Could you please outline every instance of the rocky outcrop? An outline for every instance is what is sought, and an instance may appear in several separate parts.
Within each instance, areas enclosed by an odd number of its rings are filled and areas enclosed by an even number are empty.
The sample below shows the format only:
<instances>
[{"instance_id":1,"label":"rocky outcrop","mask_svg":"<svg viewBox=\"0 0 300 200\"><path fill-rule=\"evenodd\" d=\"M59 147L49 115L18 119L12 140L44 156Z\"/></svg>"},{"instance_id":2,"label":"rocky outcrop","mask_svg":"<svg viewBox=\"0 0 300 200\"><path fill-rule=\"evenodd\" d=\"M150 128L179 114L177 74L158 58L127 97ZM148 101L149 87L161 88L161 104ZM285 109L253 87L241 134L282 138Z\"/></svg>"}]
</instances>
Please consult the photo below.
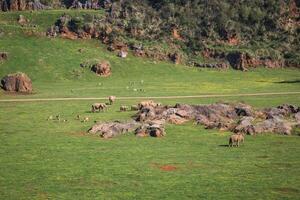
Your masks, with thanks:
<instances>
[{"instance_id":1,"label":"rocky outcrop","mask_svg":"<svg viewBox=\"0 0 300 200\"><path fill-rule=\"evenodd\" d=\"M202 63L194 63L193 62L194 66L200 67L215 68L221 68L225 69L229 67L229 66L230 65L231 67L237 70L246 71L251 68L261 67L274 68L280 68L285 66L285 62L282 60L275 60L269 57L257 57L251 56L249 53L241 52L242 51L224 52L219 50L206 48L202 53L202 56L207 59L210 59L222 61L224 67L221 66L223 65L217 65ZM230 64L226 66L225 63L227 62Z\"/></svg>"},{"instance_id":2,"label":"rocky outcrop","mask_svg":"<svg viewBox=\"0 0 300 200\"><path fill-rule=\"evenodd\" d=\"M29 10L39 10L50 9L48 8L50 7L46 6L39 1L41 0L36 0L32 1L29 1L27 4L26 9Z\"/></svg>"},{"instance_id":3,"label":"rocky outcrop","mask_svg":"<svg viewBox=\"0 0 300 200\"><path fill-rule=\"evenodd\" d=\"M135 135L139 137L149 137L147 136L156 137L162 137L166 135L165 129L159 124L145 124L139 127L135 130Z\"/></svg>"},{"instance_id":4,"label":"rocky outcrop","mask_svg":"<svg viewBox=\"0 0 300 200\"><path fill-rule=\"evenodd\" d=\"M22 73L17 73L13 74L10 74L3 77L1 81L2 87L5 91L28 93L32 92L32 82L28 76L26 74Z\"/></svg>"},{"instance_id":5,"label":"rocky outcrop","mask_svg":"<svg viewBox=\"0 0 300 200\"><path fill-rule=\"evenodd\" d=\"M246 134L251 135L269 133L291 135L293 127L298 127L300 124L300 107L294 106L295 105L284 104L275 108L271 108L256 110L249 105L240 103L235 104L215 103L216 104L200 105L177 104L174 106L164 106L157 104L153 104L139 107L139 111L133 116L134 121L121 123L122 122L96 123L88 132L93 134L97 134L104 138L108 138L134 131L135 135L139 137L145 137L149 136L156 137L161 137L167 135L164 126L166 123L181 124L191 120L195 120L196 124L204 126L207 129L216 129L230 131L239 134Z\"/></svg>"},{"instance_id":6,"label":"rocky outcrop","mask_svg":"<svg viewBox=\"0 0 300 200\"><path fill-rule=\"evenodd\" d=\"M33 10L41 10L49 8L40 2L40 0L33 0L29 1L23 0L0 0L0 11L5 11L3 12L10 11L16 11Z\"/></svg>"},{"instance_id":7,"label":"rocky outcrop","mask_svg":"<svg viewBox=\"0 0 300 200\"><path fill-rule=\"evenodd\" d=\"M140 124L134 121L128 122L122 122L116 121L114 122L98 123L91 127L88 131L88 133L98 135L104 138L110 138L115 137L119 135L134 131Z\"/></svg>"},{"instance_id":8,"label":"rocky outcrop","mask_svg":"<svg viewBox=\"0 0 300 200\"><path fill-rule=\"evenodd\" d=\"M226 57L228 61L234 69L245 71L250 68L260 67L261 66L269 68L280 68L284 66L284 62L279 60L273 60L270 58L255 58L251 56L247 53L237 52L230 52Z\"/></svg>"},{"instance_id":9,"label":"rocky outcrop","mask_svg":"<svg viewBox=\"0 0 300 200\"><path fill-rule=\"evenodd\" d=\"M297 121L300 114L296 114L300 108L295 106L286 104L273 108L258 110L253 109L250 105L240 103L236 104L232 104L216 103L217 104L201 105L196 105L178 104L173 107L159 106L141 108L139 112L134 116L136 121L148 123L154 120L162 120L169 123L180 124L190 120L195 120L197 124L202 125L208 129L216 128L216 129L232 131L232 132L253 135L268 132L283 134L290 134L291 127L295 125L295 121ZM292 116L293 120L288 119Z\"/></svg>"},{"instance_id":10,"label":"rocky outcrop","mask_svg":"<svg viewBox=\"0 0 300 200\"><path fill-rule=\"evenodd\" d=\"M69 8L72 9L100 9L100 1L96 0L88 0L84 2L78 0L74 0Z\"/></svg>"},{"instance_id":11,"label":"rocky outcrop","mask_svg":"<svg viewBox=\"0 0 300 200\"><path fill-rule=\"evenodd\" d=\"M96 64L94 64L91 68L91 70L97 74L99 76L101 76L106 77L111 75L111 70L110 63L107 61L104 61L100 62Z\"/></svg>"}]
</instances>

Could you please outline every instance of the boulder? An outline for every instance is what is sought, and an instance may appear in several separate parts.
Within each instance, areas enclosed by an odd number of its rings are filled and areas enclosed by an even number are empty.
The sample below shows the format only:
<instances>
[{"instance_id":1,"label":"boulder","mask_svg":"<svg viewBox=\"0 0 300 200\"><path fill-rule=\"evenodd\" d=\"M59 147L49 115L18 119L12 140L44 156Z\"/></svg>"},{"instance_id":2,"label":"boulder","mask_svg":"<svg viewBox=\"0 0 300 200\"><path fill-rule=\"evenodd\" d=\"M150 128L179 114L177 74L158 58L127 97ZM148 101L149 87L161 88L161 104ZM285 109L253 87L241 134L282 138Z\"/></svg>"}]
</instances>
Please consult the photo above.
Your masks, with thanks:
<instances>
[{"instance_id":1,"label":"boulder","mask_svg":"<svg viewBox=\"0 0 300 200\"><path fill-rule=\"evenodd\" d=\"M61 26L63 27L60 27L60 37L65 39L74 40L78 38L77 34L76 34L68 29L69 28L65 26Z\"/></svg>"},{"instance_id":2,"label":"boulder","mask_svg":"<svg viewBox=\"0 0 300 200\"><path fill-rule=\"evenodd\" d=\"M294 116L298 124L300 124L300 111L298 112L294 115Z\"/></svg>"},{"instance_id":3,"label":"boulder","mask_svg":"<svg viewBox=\"0 0 300 200\"><path fill-rule=\"evenodd\" d=\"M31 1L27 3L26 8L28 10L43 10L48 8L48 7L41 3L40 0L33 0L35 1Z\"/></svg>"},{"instance_id":4,"label":"boulder","mask_svg":"<svg viewBox=\"0 0 300 200\"><path fill-rule=\"evenodd\" d=\"M9 0L8 3L10 12L11 11L22 11L26 9L26 0Z\"/></svg>"},{"instance_id":5,"label":"boulder","mask_svg":"<svg viewBox=\"0 0 300 200\"><path fill-rule=\"evenodd\" d=\"M254 119L253 117L243 117L238 123L238 125L234 128L234 132L237 133L242 133L250 135L254 135L255 133L254 127L252 123L253 123Z\"/></svg>"},{"instance_id":6,"label":"boulder","mask_svg":"<svg viewBox=\"0 0 300 200\"><path fill-rule=\"evenodd\" d=\"M32 92L32 82L28 76L26 74L22 73L17 73L13 74L10 74L3 77L1 81L2 87L4 90L9 91L21 92L28 93Z\"/></svg>"},{"instance_id":7,"label":"boulder","mask_svg":"<svg viewBox=\"0 0 300 200\"><path fill-rule=\"evenodd\" d=\"M174 64L178 64L182 63L182 56L180 54L176 53L172 54L169 55L169 56L171 60Z\"/></svg>"},{"instance_id":8,"label":"boulder","mask_svg":"<svg viewBox=\"0 0 300 200\"><path fill-rule=\"evenodd\" d=\"M174 115L169 115L167 119L168 122L172 124L182 124L188 121L188 120L177 115L176 115L172 114Z\"/></svg>"},{"instance_id":9,"label":"boulder","mask_svg":"<svg viewBox=\"0 0 300 200\"><path fill-rule=\"evenodd\" d=\"M9 11L9 7L7 1L5 0L0 0L0 11L4 11L5 12Z\"/></svg>"},{"instance_id":10,"label":"boulder","mask_svg":"<svg viewBox=\"0 0 300 200\"><path fill-rule=\"evenodd\" d=\"M242 104L243 103L238 103L235 107L235 112L236 112L238 116L253 116L255 115L255 111L253 109L250 105Z\"/></svg>"},{"instance_id":11,"label":"boulder","mask_svg":"<svg viewBox=\"0 0 300 200\"><path fill-rule=\"evenodd\" d=\"M111 67L109 62L107 61L104 61L100 62L96 64L94 64L91 68L91 70L97 74L99 76L101 76L106 77L111 75Z\"/></svg>"},{"instance_id":12,"label":"boulder","mask_svg":"<svg viewBox=\"0 0 300 200\"><path fill-rule=\"evenodd\" d=\"M21 15L19 15L18 19L18 23L23 26L24 25L28 23L29 21L25 16Z\"/></svg>"},{"instance_id":13,"label":"boulder","mask_svg":"<svg viewBox=\"0 0 300 200\"><path fill-rule=\"evenodd\" d=\"M46 33L46 36L51 37L56 37L58 35L59 31L59 27L57 26L52 26L49 28L48 29Z\"/></svg>"},{"instance_id":14,"label":"boulder","mask_svg":"<svg viewBox=\"0 0 300 200\"><path fill-rule=\"evenodd\" d=\"M275 118L271 118L264 121L256 124L255 126L254 124L254 132L257 133L275 133L279 134L290 135L291 133L292 127L292 123L286 121L278 117L273 117Z\"/></svg>"},{"instance_id":15,"label":"boulder","mask_svg":"<svg viewBox=\"0 0 300 200\"><path fill-rule=\"evenodd\" d=\"M288 104L284 104L274 108L269 108L264 110L264 111L266 115L268 120L269 119L278 117L282 117L281 118L289 116L298 112L299 110L300 112L300 108L296 106Z\"/></svg>"},{"instance_id":16,"label":"boulder","mask_svg":"<svg viewBox=\"0 0 300 200\"><path fill-rule=\"evenodd\" d=\"M161 125L155 124L152 125L148 124L144 124L135 130L135 135L139 137L145 137L149 136L154 137L161 137L166 135L165 130Z\"/></svg>"},{"instance_id":17,"label":"boulder","mask_svg":"<svg viewBox=\"0 0 300 200\"><path fill-rule=\"evenodd\" d=\"M88 133L98 135L106 139L109 138L110 138L123 134L133 131L137 128L140 124L134 121L128 122L122 122L116 121L114 122L98 123L91 127L88 131Z\"/></svg>"},{"instance_id":18,"label":"boulder","mask_svg":"<svg viewBox=\"0 0 300 200\"><path fill-rule=\"evenodd\" d=\"M247 59L250 59L250 56L247 54L245 54L241 52L232 52L227 55L227 59L231 66L235 69L243 71L247 71L247 67L246 63Z\"/></svg>"}]
</instances>

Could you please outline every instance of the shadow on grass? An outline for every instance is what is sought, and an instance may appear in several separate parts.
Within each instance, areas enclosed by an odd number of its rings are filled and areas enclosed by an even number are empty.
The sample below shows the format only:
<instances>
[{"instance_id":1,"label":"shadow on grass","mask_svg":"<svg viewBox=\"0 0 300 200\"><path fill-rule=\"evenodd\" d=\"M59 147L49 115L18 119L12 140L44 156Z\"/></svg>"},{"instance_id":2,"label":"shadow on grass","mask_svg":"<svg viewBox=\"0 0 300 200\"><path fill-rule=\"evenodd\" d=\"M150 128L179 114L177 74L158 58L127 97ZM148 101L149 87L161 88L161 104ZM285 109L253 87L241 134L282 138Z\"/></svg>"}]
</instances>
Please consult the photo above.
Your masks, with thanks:
<instances>
[{"instance_id":1,"label":"shadow on grass","mask_svg":"<svg viewBox=\"0 0 300 200\"><path fill-rule=\"evenodd\" d=\"M295 79L297 80L289 80L283 81L275 82L273 83L283 84L288 83L286 84L300 83L300 79Z\"/></svg>"},{"instance_id":2,"label":"shadow on grass","mask_svg":"<svg viewBox=\"0 0 300 200\"><path fill-rule=\"evenodd\" d=\"M229 145L228 144L224 145L225 144L221 145L217 145L220 147L229 147Z\"/></svg>"}]
</instances>

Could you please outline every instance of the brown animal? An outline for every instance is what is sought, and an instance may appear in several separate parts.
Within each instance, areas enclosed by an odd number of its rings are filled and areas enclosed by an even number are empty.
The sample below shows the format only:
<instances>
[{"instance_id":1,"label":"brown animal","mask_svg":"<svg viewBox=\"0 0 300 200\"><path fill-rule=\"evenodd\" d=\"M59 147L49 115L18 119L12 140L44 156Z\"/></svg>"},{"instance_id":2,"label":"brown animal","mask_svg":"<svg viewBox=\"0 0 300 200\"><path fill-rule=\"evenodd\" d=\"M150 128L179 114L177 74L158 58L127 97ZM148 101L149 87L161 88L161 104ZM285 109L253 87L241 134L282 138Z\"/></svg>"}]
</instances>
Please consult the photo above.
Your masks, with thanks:
<instances>
[{"instance_id":1,"label":"brown animal","mask_svg":"<svg viewBox=\"0 0 300 200\"><path fill-rule=\"evenodd\" d=\"M115 102L116 98L115 96L110 96L108 97L109 101L110 105L111 105Z\"/></svg>"},{"instance_id":2,"label":"brown animal","mask_svg":"<svg viewBox=\"0 0 300 200\"><path fill-rule=\"evenodd\" d=\"M233 147L234 146L239 147L240 143L243 143L244 141L244 136L241 134L234 134L230 136L229 141L229 147Z\"/></svg>"},{"instance_id":3,"label":"brown animal","mask_svg":"<svg viewBox=\"0 0 300 200\"><path fill-rule=\"evenodd\" d=\"M148 101L143 101L138 104L139 109L146 107L155 107L161 105L160 103L156 103L152 100L146 100Z\"/></svg>"},{"instance_id":4,"label":"brown animal","mask_svg":"<svg viewBox=\"0 0 300 200\"><path fill-rule=\"evenodd\" d=\"M103 110L107 107L105 103L94 103L92 106L92 110L90 111L94 112L99 111L100 112L101 111L105 111Z\"/></svg>"},{"instance_id":5,"label":"brown animal","mask_svg":"<svg viewBox=\"0 0 300 200\"><path fill-rule=\"evenodd\" d=\"M128 106L120 106L120 111L123 112L127 111L128 110Z\"/></svg>"}]
</instances>

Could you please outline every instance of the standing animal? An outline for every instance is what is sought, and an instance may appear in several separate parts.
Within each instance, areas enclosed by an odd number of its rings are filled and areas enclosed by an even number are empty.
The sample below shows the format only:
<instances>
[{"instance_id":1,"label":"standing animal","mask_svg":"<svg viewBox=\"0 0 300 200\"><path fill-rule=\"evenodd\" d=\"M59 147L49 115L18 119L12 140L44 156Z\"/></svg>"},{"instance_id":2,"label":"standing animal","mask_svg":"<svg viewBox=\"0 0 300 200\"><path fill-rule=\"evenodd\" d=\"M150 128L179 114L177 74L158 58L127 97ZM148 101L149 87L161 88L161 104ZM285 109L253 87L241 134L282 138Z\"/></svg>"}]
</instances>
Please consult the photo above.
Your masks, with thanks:
<instances>
[{"instance_id":1,"label":"standing animal","mask_svg":"<svg viewBox=\"0 0 300 200\"><path fill-rule=\"evenodd\" d=\"M76 120L80 120L80 115L77 115L76 118Z\"/></svg>"},{"instance_id":2,"label":"standing animal","mask_svg":"<svg viewBox=\"0 0 300 200\"><path fill-rule=\"evenodd\" d=\"M135 111L139 110L139 107L136 105L132 105L131 107L131 111Z\"/></svg>"},{"instance_id":3,"label":"standing animal","mask_svg":"<svg viewBox=\"0 0 300 200\"><path fill-rule=\"evenodd\" d=\"M110 96L108 97L109 101L110 105L111 105L115 102L116 98L116 96Z\"/></svg>"},{"instance_id":4,"label":"standing animal","mask_svg":"<svg viewBox=\"0 0 300 200\"><path fill-rule=\"evenodd\" d=\"M123 112L127 111L128 110L128 106L123 106L125 105L121 106L120 107L120 111Z\"/></svg>"},{"instance_id":5,"label":"standing animal","mask_svg":"<svg viewBox=\"0 0 300 200\"><path fill-rule=\"evenodd\" d=\"M239 147L240 143L243 143L244 141L244 136L241 134L234 134L230 136L229 141L229 147L233 147L234 146Z\"/></svg>"},{"instance_id":6,"label":"standing animal","mask_svg":"<svg viewBox=\"0 0 300 200\"><path fill-rule=\"evenodd\" d=\"M60 121L61 119L59 114L57 115L56 116L56 120Z\"/></svg>"},{"instance_id":7,"label":"standing animal","mask_svg":"<svg viewBox=\"0 0 300 200\"><path fill-rule=\"evenodd\" d=\"M92 106L92 110L90 111L95 112L98 110L99 112L102 111L107 107L105 103L94 103Z\"/></svg>"}]
</instances>

